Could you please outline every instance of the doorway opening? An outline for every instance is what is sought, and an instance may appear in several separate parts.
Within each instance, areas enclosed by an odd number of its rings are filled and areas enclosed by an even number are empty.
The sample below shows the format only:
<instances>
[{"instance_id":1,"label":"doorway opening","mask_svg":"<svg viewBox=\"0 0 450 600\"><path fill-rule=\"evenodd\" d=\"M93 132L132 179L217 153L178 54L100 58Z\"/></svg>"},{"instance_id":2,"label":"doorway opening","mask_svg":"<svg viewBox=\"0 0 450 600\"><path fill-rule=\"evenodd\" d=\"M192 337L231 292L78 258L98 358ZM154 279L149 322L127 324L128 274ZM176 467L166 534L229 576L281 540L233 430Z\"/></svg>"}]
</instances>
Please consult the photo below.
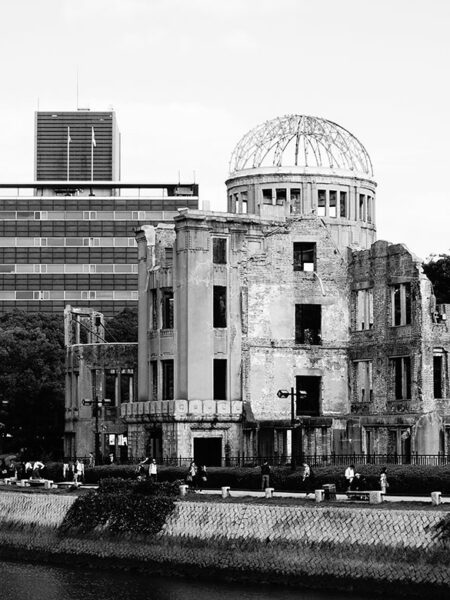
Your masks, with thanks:
<instances>
[{"instance_id":1,"label":"doorway opening","mask_svg":"<svg viewBox=\"0 0 450 600\"><path fill-rule=\"evenodd\" d=\"M194 437L193 444L194 456L194 460L197 465L214 466L221 466L222 460L222 437L205 437L207 438Z\"/></svg>"}]
</instances>

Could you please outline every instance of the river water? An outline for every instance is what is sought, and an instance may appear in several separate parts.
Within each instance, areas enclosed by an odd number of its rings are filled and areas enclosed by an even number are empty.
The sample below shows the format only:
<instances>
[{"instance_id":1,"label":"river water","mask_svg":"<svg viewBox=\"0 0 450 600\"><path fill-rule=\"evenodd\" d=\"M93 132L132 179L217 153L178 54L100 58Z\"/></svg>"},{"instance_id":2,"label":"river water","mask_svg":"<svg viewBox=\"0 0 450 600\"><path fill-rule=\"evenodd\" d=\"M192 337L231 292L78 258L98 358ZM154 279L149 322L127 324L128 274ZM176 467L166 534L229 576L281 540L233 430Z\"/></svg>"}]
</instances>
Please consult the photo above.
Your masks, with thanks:
<instances>
[{"instance_id":1,"label":"river water","mask_svg":"<svg viewBox=\"0 0 450 600\"><path fill-rule=\"evenodd\" d=\"M246 585L165 578L126 571L85 570L80 567L65 567L8 562L0 562L0 600L345 600L367 600L367 595L352 595L332 592L296 590L264 585Z\"/></svg>"}]
</instances>

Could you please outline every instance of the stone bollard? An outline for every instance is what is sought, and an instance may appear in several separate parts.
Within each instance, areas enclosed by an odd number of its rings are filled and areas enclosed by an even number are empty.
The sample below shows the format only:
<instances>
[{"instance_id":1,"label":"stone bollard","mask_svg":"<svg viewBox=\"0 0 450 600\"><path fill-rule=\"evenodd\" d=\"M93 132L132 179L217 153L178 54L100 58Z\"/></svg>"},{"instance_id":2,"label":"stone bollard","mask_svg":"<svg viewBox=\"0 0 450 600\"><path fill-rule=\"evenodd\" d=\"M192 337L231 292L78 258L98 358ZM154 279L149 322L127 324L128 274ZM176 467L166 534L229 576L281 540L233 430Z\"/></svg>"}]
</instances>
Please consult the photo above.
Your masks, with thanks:
<instances>
[{"instance_id":1,"label":"stone bollard","mask_svg":"<svg viewBox=\"0 0 450 600\"><path fill-rule=\"evenodd\" d=\"M265 488L265 497L268 498L273 498L273 496L274 488L268 487L269 488Z\"/></svg>"},{"instance_id":2,"label":"stone bollard","mask_svg":"<svg viewBox=\"0 0 450 600\"><path fill-rule=\"evenodd\" d=\"M181 497L183 497L187 495L187 493L189 486L185 484L181 485L179 485L179 492Z\"/></svg>"},{"instance_id":3,"label":"stone bollard","mask_svg":"<svg viewBox=\"0 0 450 600\"><path fill-rule=\"evenodd\" d=\"M383 501L383 495L381 491L377 490L375 491L370 491L369 494L369 504L375 504L382 503Z\"/></svg>"},{"instance_id":4,"label":"stone bollard","mask_svg":"<svg viewBox=\"0 0 450 600\"><path fill-rule=\"evenodd\" d=\"M434 505L436 506L441 504L441 492L432 492L431 495L431 499L432 505Z\"/></svg>"},{"instance_id":5,"label":"stone bollard","mask_svg":"<svg viewBox=\"0 0 450 600\"><path fill-rule=\"evenodd\" d=\"M316 503L323 502L324 500L325 495L325 491L322 489L318 489L314 491L315 497L315 501Z\"/></svg>"},{"instance_id":6,"label":"stone bollard","mask_svg":"<svg viewBox=\"0 0 450 600\"><path fill-rule=\"evenodd\" d=\"M226 498L230 496L230 487L228 486L224 486L222 487L221 488L222 498Z\"/></svg>"}]
</instances>

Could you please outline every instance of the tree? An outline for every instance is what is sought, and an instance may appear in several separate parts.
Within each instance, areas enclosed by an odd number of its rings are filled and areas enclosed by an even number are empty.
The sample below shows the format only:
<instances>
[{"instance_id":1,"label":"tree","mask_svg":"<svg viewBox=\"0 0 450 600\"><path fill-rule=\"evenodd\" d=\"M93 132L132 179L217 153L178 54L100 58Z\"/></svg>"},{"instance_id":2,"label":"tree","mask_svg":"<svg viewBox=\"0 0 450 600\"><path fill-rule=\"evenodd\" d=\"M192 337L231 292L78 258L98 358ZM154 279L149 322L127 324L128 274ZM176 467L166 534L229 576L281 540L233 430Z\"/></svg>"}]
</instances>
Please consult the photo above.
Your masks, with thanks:
<instances>
[{"instance_id":1,"label":"tree","mask_svg":"<svg viewBox=\"0 0 450 600\"><path fill-rule=\"evenodd\" d=\"M138 311L134 308L125 308L119 313L105 323L105 338L107 342L138 342Z\"/></svg>"},{"instance_id":2,"label":"tree","mask_svg":"<svg viewBox=\"0 0 450 600\"><path fill-rule=\"evenodd\" d=\"M423 268L425 273L432 283L436 300L438 304L450 303L450 255L446 254L442 254L437 257L431 257L429 261L423 264Z\"/></svg>"},{"instance_id":3,"label":"tree","mask_svg":"<svg viewBox=\"0 0 450 600\"><path fill-rule=\"evenodd\" d=\"M61 452L64 427L64 352L63 316L36 313L31 314L20 311L0 315L0 398L2 405L3 434L9 436L9 450L16 452L25 447L30 455L41 456L48 454L56 455Z\"/></svg>"}]
</instances>

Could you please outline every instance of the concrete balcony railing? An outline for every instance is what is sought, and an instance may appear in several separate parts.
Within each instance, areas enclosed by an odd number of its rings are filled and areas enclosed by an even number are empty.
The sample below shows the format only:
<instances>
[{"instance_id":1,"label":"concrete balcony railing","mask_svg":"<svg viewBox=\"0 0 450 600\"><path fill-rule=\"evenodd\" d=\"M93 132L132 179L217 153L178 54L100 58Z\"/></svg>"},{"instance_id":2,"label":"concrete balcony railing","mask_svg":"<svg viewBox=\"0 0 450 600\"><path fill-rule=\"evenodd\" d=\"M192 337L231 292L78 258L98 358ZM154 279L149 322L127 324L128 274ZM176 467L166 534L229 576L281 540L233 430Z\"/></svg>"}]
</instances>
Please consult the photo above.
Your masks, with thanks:
<instances>
[{"instance_id":1,"label":"concrete balcony railing","mask_svg":"<svg viewBox=\"0 0 450 600\"><path fill-rule=\"evenodd\" d=\"M164 420L167 418L178 420L196 421L202 419L223 419L238 420L242 414L242 401L238 400L231 401L223 400L168 400L164 401L154 401L123 403L121 406L121 417L128 420L146 420L147 417Z\"/></svg>"}]
</instances>

